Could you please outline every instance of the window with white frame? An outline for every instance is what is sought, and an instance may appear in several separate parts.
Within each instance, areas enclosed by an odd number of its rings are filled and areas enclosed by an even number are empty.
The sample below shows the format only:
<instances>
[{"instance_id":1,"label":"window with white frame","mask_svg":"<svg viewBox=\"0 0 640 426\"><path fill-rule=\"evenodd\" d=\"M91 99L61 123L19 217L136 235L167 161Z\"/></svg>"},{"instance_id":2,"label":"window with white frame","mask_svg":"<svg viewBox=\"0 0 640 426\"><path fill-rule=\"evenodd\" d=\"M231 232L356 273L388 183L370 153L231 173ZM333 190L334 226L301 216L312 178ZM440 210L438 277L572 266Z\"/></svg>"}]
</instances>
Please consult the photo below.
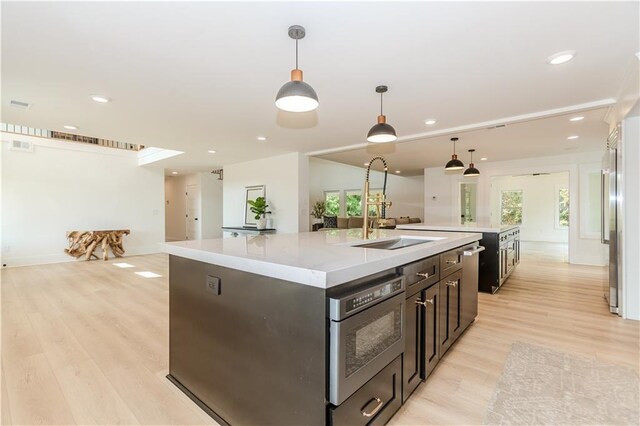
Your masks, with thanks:
<instances>
[{"instance_id":1,"label":"window with white frame","mask_svg":"<svg viewBox=\"0 0 640 426\"><path fill-rule=\"evenodd\" d=\"M340 191L325 191L325 215L330 216L339 216L340 212Z\"/></svg>"},{"instance_id":2,"label":"window with white frame","mask_svg":"<svg viewBox=\"0 0 640 426\"><path fill-rule=\"evenodd\" d=\"M522 213L523 211L522 206L523 194L522 190L504 190L501 194L501 224L506 225L522 225Z\"/></svg>"},{"instance_id":3,"label":"window with white frame","mask_svg":"<svg viewBox=\"0 0 640 426\"><path fill-rule=\"evenodd\" d=\"M570 223L569 198L569 189L565 187L561 187L556 190L556 224L558 228L568 228Z\"/></svg>"},{"instance_id":4,"label":"window with white frame","mask_svg":"<svg viewBox=\"0 0 640 426\"><path fill-rule=\"evenodd\" d=\"M345 190L345 208L347 217L358 216L362 216L362 204L363 206L362 191L360 190Z\"/></svg>"}]
</instances>

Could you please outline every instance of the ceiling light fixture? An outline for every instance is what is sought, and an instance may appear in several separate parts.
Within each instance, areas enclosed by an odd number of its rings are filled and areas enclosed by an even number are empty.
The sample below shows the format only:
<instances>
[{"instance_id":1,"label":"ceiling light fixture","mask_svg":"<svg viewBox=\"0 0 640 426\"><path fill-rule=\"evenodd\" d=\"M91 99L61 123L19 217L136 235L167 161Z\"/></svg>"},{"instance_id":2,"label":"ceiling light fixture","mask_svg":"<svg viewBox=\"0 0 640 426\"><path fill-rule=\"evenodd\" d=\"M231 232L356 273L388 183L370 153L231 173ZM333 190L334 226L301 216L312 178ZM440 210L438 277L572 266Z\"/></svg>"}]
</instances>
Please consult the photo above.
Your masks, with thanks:
<instances>
[{"instance_id":1,"label":"ceiling light fixture","mask_svg":"<svg viewBox=\"0 0 640 426\"><path fill-rule=\"evenodd\" d=\"M402 172L400 170L396 170L395 172L396 174L400 174Z\"/></svg>"},{"instance_id":2,"label":"ceiling light fixture","mask_svg":"<svg viewBox=\"0 0 640 426\"><path fill-rule=\"evenodd\" d=\"M65 129L72 130L77 130L77 127L72 125L65 125L63 126Z\"/></svg>"},{"instance_id":3,"label":"ceiling light fixture","mask_svg":"<svg viewBox=\"0 0 640 426\"><path fill-rule=\"evenodd\" d=\"M575 135L573 135L566 138L569 140L574 140L579 138L579 136Z\"/></svg>"},{"instance_id":4,"label":"ceiling light fixture","mask_svg":"<svg viewBox=\"0 0 640 426\"><path fill-rule=\"evenodd\" d=\"M298 25L294 25L288 28L288 33L291 38L295 40L296 51L296 59L295 68L291 72L291 80L283 85L277 93L275 104L279 109L290 112L308 112L316 109L319 104L317 94L311 86L303 81L303 72L298 67L298 40L304 38L306 33L304 28Z\"/></svg>"},{"instance_id":5,"label":"ceiling light fixture","mask_svg":"<svg viewBox=\"0 0 640 426\"><path fill-rule=\"evenodd\" d=\"M257 140L262 141L266 141L267 139L268 138L263 136L259 136L258 135Z\"/></svg>"},{"instance_id":6,"label":"ceiling light fixture","mask_svg":"<svg viewBox=\"0 0 640 426\"><path fill-rule=\"evenodd\" d=\"M432 125L436 124L437 120L433 119L429 119L425 121L425 124L428 125Z\"/></svg>"},{"instance_id":7,"label":"ceiling light fixture","mask_svg":"<svg viewBox=\"0 0 640 426\"><path fill-rule=\"evenodd\" d=\"M368 161L367 163L364 163L364 166L369 166L369 165Z\"/></svg>"},{"instance_id":8,"label":"ceiling light fixture","mask_svg":"<svg viewBox=\"0 0 640 426\"><path fill-rule=\"evenodd\" d=\"M450 139L453 143L454 147L452 158L445 166L445 170L460 170L464 168L464 165L460 160L459 161L455 152L455 145L459 138L455 137L454 137Z\"/></svg>"},{"instance_id":9,"label":"ceiling light fixture","mask_svg":"<svg viewBox=\"0 0 640 426\"><path fill-rule=\"evenodd\" d=\"M573 122L580 121L584 119L584 116L577 116L575 117L571 117L569 121Z\"/></svg>"},{"instance_id":10,"label":"ceiling light fixture","mask_svg":"<svg viewBox=\"0 0 640 426\"><path fill-rule=\"evenodd\" d=\"M488 160L488 158L487 157L483 157L479 160L484 161Z\"/></svg>"},{"instance_id":11,"label":"ceiling light fixture","mask_svg":"<svg viewBox=\"0 0 640 426\"><path fill-rule=\"evenodd\" d=\"M367 141L374 143L383 143L396 141L397 137L395 129L390 125L386 123L386 117L383 113L383 94L388 90L387 86L382 85L376 87L375 91L380 94L380 114L377 119L378 123L370 129L367 136Z\"/></svg>"},{"instance_id":12,"label":"ceiling light fixture","mask_svg":"<svg viewBox=\"0 0 640 426\"><path fill-rule=\"evenodd\" d=\"M215 150L208 150L208 153L213 154L217 153L216 152Z\"/></svg>"},{"instance_id":13,"label":"ceiling light fixture","mask_svg":"<svg viewBox=\"0 0 640 426\"><path fill-rule=\"evenodd\" d=\"M100 103L107 103L111 101L111 99L105 96L101 95L92 95L90 96L93 101Z\"/></svg>"},{"instance_id":14,"label":"ceiling light fixture","mask_svg":"<svg viewBox=\"0 0 640 426\"><path fill-rule=\"evenodd\" d=\"M576 52L574 51L562 51L564 52L559 52L547 58L547 63L551 65L558 65L569 62L571 60L576 56Z\"/></svg>"},{"instance_id":15,"label":"ceiling light fixture","mask_svg":"<svg viewBox=\"0 0 640 426\"><path fill-rule=\"evenodd\" d=\"M177 175L179 173L176 171L171 172L173 175Z\"/></svg>"},{"instance_id":16,"label":"ceiling light fixture","mask_svg":"<svg viewBox=\"0 0 640 426\"><path fill-rule=\"evenodd\" d=\"M475 149L469 149L468 151L471 155L469 167L464 172L464 176L470 177L472 176L476 176L480 175L480 173L478 169L474 167L473 158L473 152L475 152Z\"/></svg>"}]
</instances>

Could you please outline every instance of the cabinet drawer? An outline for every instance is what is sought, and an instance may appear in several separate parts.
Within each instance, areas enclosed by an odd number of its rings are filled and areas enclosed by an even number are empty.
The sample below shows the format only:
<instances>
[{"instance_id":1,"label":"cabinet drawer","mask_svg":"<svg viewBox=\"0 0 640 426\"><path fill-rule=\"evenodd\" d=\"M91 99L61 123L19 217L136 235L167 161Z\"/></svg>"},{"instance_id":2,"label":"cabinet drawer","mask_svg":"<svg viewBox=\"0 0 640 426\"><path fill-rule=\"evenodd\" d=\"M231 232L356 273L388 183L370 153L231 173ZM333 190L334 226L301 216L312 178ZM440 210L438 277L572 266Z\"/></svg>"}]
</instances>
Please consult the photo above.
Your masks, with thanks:
<instances>
[{"instance_id":1,"label":"cabinet drawer","mask_svg":"<svg viewBox=\"0 0 640 426\"><path fill-rule=\"evenodd\" d=\"M402 356L399 356L340 405L336 407L330 407L329 411L330 425L338 426L345 425L353 426L366 425L385 425L401 405L401 382L402 378L401 361Z\"/></svg>"},{"instance_id":2,"label":"cabinet drawer","mask_svg":"<svg viewBox=\"0 0 640 426\"><path fill-rule=\"evenodd\" d=\"M443 278L452 273L461 269L462 266L461 261L461 255L457 254L459 249L455 249L448 252L446 252L440 255L440 277Z\"/></svg>"},{"instance_id":3,"label":"cabinet drawer","mask_svg":"<svg viewBox=\"0 0 640 426\"><path fill-rule=\"evenodd\" d=\"M440 267L439 256L435 256L430 258L429 258L406 265L400 268L400 273L405 276L406 293L407 297L411 296L417 292L422 290L438 282L440 275Z\"/></svg>"}]
</instances>

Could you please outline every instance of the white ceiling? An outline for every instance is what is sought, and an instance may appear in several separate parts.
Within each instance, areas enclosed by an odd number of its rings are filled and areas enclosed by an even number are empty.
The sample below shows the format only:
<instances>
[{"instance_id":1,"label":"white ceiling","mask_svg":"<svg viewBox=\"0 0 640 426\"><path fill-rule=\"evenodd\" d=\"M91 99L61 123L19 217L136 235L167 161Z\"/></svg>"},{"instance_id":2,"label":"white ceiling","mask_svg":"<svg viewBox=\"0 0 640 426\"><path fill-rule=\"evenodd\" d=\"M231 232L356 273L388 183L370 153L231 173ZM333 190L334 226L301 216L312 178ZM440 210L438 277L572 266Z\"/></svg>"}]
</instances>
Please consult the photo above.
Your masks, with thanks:
<instances>
[{"instance_id":1,"label":"white ceiling","mask_svg":"<svg viewBox=\"0 0 640 426\"><path fill-rule=\"evenodd\" d=\"M293 151L309 152L362 143L379 110L375 85L387 84L390 90L385 96L385 113L401 138L436 130L615 98L625 69L638 51L638 2L399 3L395 2L360 3L266 2L261 3L141 2L90 2L30 3L2 2L2 121L60 131L65 124L77 125L81 134L185 151L183 155L162 162L164 166L181 171L210 169L216 166ZM287 37L287 27L299 23L307 28L307 37L300 44L300 67L320 98L318 111L301 115L281 112L274 107L275 92L288 80L293 63L294 43ZM548 66L544 59L562 50L577 50L578 56L566 65ZM105 94L114 100L107 105L90 101L89 94ZM7 106L12 99L34 103L28 111ZM433 117L439 122L428 129L423 120ZM443 154L429 151L425 157L439 157ZM268 142L256 141L258 135L268 136ZM532 146L542 154L545 147Z\"/></svg>"},{"instance_id":2,"label":"white ceiling","mask_svg":"<svg viewBox=\"0 0 640 426\"><path fill-rule=\"evenodd\" d=\"M503 128L483 129L394 144L370 144L364 148L319 156L322 158L361 167L375 155L380 154L384 156L391 172L401 170L401 176L422 175L425 167L444 167L451 158L453 151L453 143L449 140L453 136L457 136L456 151L460 160L468 167L470 156L468 149L474 149L474 164L481 170L484 156L489 161L497 161L584 152L605 151L608 132L608 126L603 120L607 108L602 108L574 114L566 114L544 119L512 124ZM585 117L580 121L572 122L568 119L579 116ZM372 168L380 170L380 163L376 162ZM568 136L580 136L569 141Z\"/></svg>"}]
</instances>

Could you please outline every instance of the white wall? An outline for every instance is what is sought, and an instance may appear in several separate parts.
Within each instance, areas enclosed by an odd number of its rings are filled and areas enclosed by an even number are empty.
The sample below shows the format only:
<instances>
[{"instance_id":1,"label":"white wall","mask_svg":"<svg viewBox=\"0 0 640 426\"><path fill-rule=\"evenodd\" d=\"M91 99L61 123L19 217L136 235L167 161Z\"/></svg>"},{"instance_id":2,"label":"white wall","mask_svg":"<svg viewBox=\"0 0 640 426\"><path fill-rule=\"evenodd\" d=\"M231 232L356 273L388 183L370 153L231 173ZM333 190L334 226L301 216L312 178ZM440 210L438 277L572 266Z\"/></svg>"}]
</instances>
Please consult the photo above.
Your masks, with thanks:
<instances>
[{"instance_id":1,"label":"white wall","mask_svg":"<svg viewBox=\"0 0 640 426\"><path fill-rule=\"evenodd\" d=\"M520 176L511 176L499 177L492 179L490 200L491 206L491 217L494 224L498 223L501 216L501 197L502 191L513 190L521 190L523 194L523 208L521 230L521 239L525 241L536 241L568 243L568 228L560 228L557 223L558 209L558 189L569 187L569 177L567 172L535 176L530 175Z\"/></svg>"},{"instance_id":2,"label":"white wall","mask_svg":"<svg viewBox=\"0 0 640 426\"><path fill-rule=\"evenodd\" d=\"M11 266L59 262L76 260L63 252L68 245L65 232L75 230L130 229L132 234L124 238L124 247L127 255L159 252L158 243L164 241L163 170L137 166L137 152L18 135L2 133L2 263ZM14 139L31 142L35 145L33 153L8 150L9 142Z\"/></svg>"},{"instance_id":3,"label":"white wall","mask_svg":"<svg viewBox=\"0 0 640 426\"><path fill-rule=\"evenodd\" d=\"M311 203L325 198L324 191L363 190L366 169L317 158L310 158L309 165L309 198ZM387 195L392 204L391 208L387 209L387 217L395 217L406 216L422 218L424 211L424 193L423 189L424 181L422 176L405 177L389 174L387 181ZM370 189L382 188L384 176L383 172L372 171L370 175ZM340 212L344 216L346 212Z\"/></svg>"},{"instance_id":4,"label":"white wall","mask_svg":"<svg viewBox=\"0 0 640 426\"><path fill-rule=\"evenodd\" d=\"M218 238L222 237L223 199L223 181L218 179L218 176L208 172L198 174L200 178L201 206L201 235L203 239Z\"/></svg>"},{"instance_id":5,"label":"white wall","mask_svg":"<svg viewBox=\"0 0 640 426\"><path fill-rule=\"evenodd\" d=\"M223 226L242 226L244 221L245 197L245 187L255 185L266 185L266 199L272 212L270 216L277 231L281 233L292 233L308 230L308 157L298 153L291 153L252 161L228 165L224 167L223 194Z\"/></svg>"},{"instance_id":6,"label":"white wall","mask_svg":"<svg viewBox=\"0 0 640 426\"><path fill-rule=\"evenodd\" d=\"M218 180L218 176L208 172L185 175L169 176L165 177L165 231L167 241L181 241L186 239L186 194L188 185L198 185L200 201L200 210L197 214L199 219L196 225L200 227L200 234L202 239L217 238L223 236L221 231L223 211L223 181Z\"/></svg>"},{"instance_id":7,"label":"white wall","mask_svg":"<svg viewBox=\"0 0 640 426\"><path fill-rule=\"evenodd\" d=\"M581 168L599 170L604 152L604 146L602 152L583 153L495 162L480 162L477 166L482 174L476 178L465 178L460 174L446 174L442 167L425 169L425 221L431 223L458 222L458 182L478 182L478 206L477 221L491 223L490 192L491 177L538 173L569 172L570 208L572 215L572 225L569 231L569 263L604 265L608 263L606 247L600 243L599 236L581 232L580 217L584 212L580 212L580 200L588 195L580 187Z\"/></svg>"}]
</instances>

